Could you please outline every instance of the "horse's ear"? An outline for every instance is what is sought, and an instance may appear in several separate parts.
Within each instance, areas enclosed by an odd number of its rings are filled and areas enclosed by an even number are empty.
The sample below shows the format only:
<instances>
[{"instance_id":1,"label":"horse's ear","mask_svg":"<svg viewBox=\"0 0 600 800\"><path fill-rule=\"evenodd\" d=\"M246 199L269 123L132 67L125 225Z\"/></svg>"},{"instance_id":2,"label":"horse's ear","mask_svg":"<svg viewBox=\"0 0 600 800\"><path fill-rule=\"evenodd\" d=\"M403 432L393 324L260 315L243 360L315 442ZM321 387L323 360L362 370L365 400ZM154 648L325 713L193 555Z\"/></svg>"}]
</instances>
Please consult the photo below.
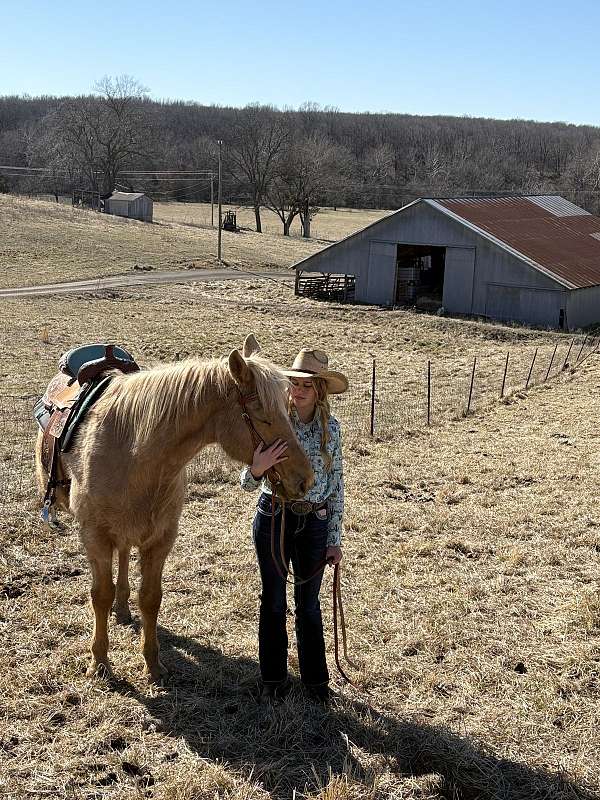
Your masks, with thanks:
<instances>
[{"instance_id":1,"label":"horse's ear","mask_svg":"<svg viewBox=\"0 0 600 800\"><path fill-rule=\"evenodd\" d=\"M250 333L246 338L244 342L243 349L243 354L244 358L247 358L253 354L260 352L261 349L254 335L255 334Z\"/></svg>"},{"instance_id":2,"label":"horse's ear","mask_svg":"<svg viewBox=\"0 0 600 800\"><path fill-rule=\"evenodd\" d=\"M229 369L232 376L237 384L242 387L250 385L252 380L252 373L239 351L236 349L230 353L228 360Z\"/></svg>"}]
</instances>

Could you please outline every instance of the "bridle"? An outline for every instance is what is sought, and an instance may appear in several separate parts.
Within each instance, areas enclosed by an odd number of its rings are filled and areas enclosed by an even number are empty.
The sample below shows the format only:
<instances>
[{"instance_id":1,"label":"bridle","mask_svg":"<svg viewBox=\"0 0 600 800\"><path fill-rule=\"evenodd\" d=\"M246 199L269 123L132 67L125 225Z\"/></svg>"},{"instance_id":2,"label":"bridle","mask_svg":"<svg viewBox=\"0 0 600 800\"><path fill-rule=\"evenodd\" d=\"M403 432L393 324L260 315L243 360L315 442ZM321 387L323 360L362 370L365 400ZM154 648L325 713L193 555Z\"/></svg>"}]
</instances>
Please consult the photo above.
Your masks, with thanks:
<instances>
[{"instance_id":1,"label":"bridle","mask_svg":"<svg viewBox=\"0 0 600 800\"><path fill-rule=\"evenodd\" d=\"M278 557L275 545L276 537L275 524L276 498L277 490L282 484L281 476L274 466L265 473L273 490L271 494L271 555L277 571L281 578L288 583L296 587L307 583L323 571L328 562L324 559L308 577L302 578L296 575L286 566L285 553L285 501L283 497L279 497L281 508L280 536L279 538L280 552ZM332 591L333 601L333 616L335 659L336 667L344 680L357 688L355 683L349 678L340 664L339 651L338 618L339 612L339 625L342 635L342 644L344 656L348 664L354 668L359 668L349 659L347 651L347 635L341 594L340 573L340 564L334 564L334 570ZM260 445L267 447L265 440L257 431L246 404L259 398L256 392L244 395L238 387L238 400L242 410L241 416L247 426L255 449Z\"/></svg>"}]
</instances>

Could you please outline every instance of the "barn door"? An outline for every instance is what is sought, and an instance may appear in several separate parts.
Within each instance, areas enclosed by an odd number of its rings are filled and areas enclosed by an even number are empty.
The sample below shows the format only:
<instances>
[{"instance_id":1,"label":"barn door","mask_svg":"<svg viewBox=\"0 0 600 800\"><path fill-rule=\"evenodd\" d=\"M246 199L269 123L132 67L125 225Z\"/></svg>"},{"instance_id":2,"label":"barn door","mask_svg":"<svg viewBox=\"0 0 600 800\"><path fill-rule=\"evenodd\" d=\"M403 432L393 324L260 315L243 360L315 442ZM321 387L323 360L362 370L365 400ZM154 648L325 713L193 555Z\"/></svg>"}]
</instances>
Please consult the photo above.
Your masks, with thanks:
<instances>
[{"instance_id":1,"label":"barn door","mask_svg":"<svg viewBox=\"0 0 600 800\"><path fill-rule=\"evenodd\" d=\"M396 242L384 242L370 241L369 258L365 297L362 301L382 305L392 305L394 301L396 273L397 246Z\"/></svg>"},{"instance_id":2,"label":"barn door","mask_svg":"<svg viewBox=\"0 0 600 800\"><path fill-rule=\"evenodd\" d=\"M450 313L464 313L469 314L473 312L473 288L475 264L475 248L455 247L447 247L444 266L443 307Z\"/></svg>"}]
</instances>

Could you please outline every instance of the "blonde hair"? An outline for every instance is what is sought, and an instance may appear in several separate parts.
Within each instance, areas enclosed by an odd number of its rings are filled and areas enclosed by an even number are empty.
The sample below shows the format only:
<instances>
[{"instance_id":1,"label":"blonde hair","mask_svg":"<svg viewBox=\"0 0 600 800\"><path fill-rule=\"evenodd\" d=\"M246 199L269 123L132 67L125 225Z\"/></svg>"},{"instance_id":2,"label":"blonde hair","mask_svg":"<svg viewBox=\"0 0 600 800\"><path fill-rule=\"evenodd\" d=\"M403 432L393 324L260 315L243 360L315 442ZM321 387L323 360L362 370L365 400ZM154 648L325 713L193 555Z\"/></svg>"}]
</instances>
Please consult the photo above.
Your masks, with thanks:
<instances>
[{"instance_id":1,"label":"blonde hair","mask_svg":"<svg viewBox=\"0 0 600 800\"><path fill-rule=\"evenodd\" d=\"M325 379L314 376L311 380L315 391L316 398L315 405L315 416L318 415L321 423L321 440L320 451L322 455L326 472L330 472L332 465L332 457L328 451L327 446L330 440L329 427L328 423L331 415L331 411L327 383ZM293 404L292 398L290 393L288 400L288 413L291 415Z\"/></svg>"}]
</instances>

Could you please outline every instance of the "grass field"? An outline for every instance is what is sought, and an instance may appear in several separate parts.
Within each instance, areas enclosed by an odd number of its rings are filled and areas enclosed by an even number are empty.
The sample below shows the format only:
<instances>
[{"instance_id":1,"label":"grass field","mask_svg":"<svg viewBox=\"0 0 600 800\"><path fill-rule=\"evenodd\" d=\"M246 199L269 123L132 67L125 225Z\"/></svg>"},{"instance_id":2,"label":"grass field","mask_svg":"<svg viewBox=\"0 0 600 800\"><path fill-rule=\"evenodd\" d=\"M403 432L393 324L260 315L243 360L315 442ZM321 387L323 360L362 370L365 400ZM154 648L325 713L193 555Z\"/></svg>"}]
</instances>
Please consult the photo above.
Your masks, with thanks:
<instances>
[{"instance_id":1,"label":"grass field","mask_svg":"<svg viewBox=\"0 0 600 800\"><path fill-rule=\"evenodd\" d=\"M528 392L515 391L537 346L547 362L556 342L565 355L568 339L557 334L374 309L320 304L295 297L286 285L259 281L149 288L71 297L3 301L0 384L0 496L2 500L0 578L0 750L0 796L16 800L45 797L188 800L310 797L322 800L532 800L589 800L600 797L600 634L598 473L599 459L597 355ZM115 339L132 349L144 364L181 357L225 354L253 330L270 358L286 364L304 343L323 347L351 379L351 395L333 407L344 422L346 486L344 589L351 655L358 661L357 690L334 681L337 696L327 712L308 702L297 684L285 705L274 707L256 704L258 577L250 537L253 500L238 489L235 469L220 463L193 470L179 539L165 569L161 638L173 681L164 689L150 689L143 679L138 626L111 626L111 655L117 682L85 679L91 616L88 604L89 574L73 525L51 534L39 527L31 477L31 397L43 388L63 350L81 341ZM372 354L395 407L407 407L430 359L445 386L463 385L475 354L482 363L482 381L497 376L508 348L517 367L503 403L491 392L473 416L452 415L430 428L420 424L374 440L358 431L352 403L367 390ZM70 249L71 222L55 218L56 258ZM330 654L329 574L322 594ZM291 669L298 669L292 645Z\"/></svg>"},{"instance_id":2,"label":"grass field","mask_svg":"<svg viewBox=\"0 0 600 800\"><path fill-rule=\"evenodd\" d=\"M311 222L311 238L328 241L336 241L377 220L389 212L378 210L321 208ZM157 221L192 225L211 226L211 204L193 203L161 203L154 203L154 216ZM236 205L223 205L223 215L228 209L235 212L238 226L250 230L255 231L255 219L253 209ZM261 215L263 231L272 234L282 234L282 224L279 217L273 212L263 208ZM301 228L298 216L292 224L290 233L293 238L301 238ZM213 219L217 220L217 207L215 203Z\"/></svg>"},{"instance_id":3,"label":"grass field","mask_svg":"<svg viewBox=\"0 0 600 800\"><path fill-rule=\"evenodd\" d=\"M210 226L210 206L195 204L156 203L153 225L101 214L47 201L18 198L0 194L0 284L2 288L121 274L143 267L158 269L199 269L217 266L217 233ZM272 213L265 212L265 233L259 234L245 229L235 234L223 230L222 252L225 263L235 267L255 269L285 268L298 260L319 250L329 242L316 239L304 240L297 236L283 238ZM380 217L383 212L357 212L324 210L315 220L313 235L336 240ZM238 211L240 225L251 220L247 211Z\"/></svg>"}]
</instances>

